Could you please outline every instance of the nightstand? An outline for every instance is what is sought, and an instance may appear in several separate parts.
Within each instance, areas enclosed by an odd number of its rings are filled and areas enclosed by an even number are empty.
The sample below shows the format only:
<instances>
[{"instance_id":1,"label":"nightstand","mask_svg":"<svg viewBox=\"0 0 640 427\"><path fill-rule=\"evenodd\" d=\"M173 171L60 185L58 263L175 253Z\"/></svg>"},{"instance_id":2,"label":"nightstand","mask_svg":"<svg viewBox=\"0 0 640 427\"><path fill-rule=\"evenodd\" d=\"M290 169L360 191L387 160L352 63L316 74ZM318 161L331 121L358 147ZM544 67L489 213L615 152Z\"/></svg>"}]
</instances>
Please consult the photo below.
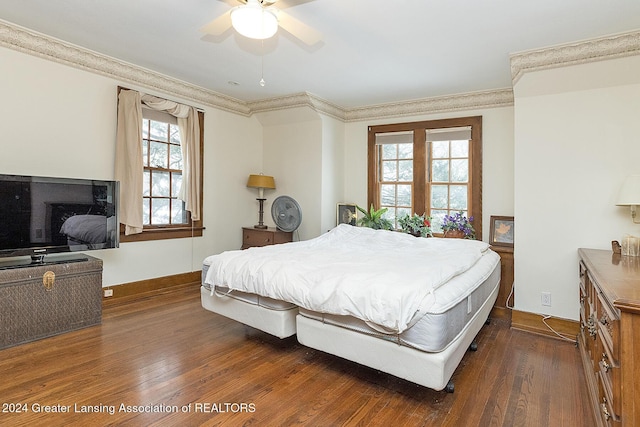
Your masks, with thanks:
<instances>
[{"instance_id":1,"label":"nightstand","mask_svg":"<svg viewBox=\"0 0 640 427\"><path fill-rule=\"evenodd\" d=\"M292 232L286 232L275 228L259 229L251 227L242 227L242 249L246 249L250 247L265 246L283 243L292 242Z\"/></svg>"}]
</instances>

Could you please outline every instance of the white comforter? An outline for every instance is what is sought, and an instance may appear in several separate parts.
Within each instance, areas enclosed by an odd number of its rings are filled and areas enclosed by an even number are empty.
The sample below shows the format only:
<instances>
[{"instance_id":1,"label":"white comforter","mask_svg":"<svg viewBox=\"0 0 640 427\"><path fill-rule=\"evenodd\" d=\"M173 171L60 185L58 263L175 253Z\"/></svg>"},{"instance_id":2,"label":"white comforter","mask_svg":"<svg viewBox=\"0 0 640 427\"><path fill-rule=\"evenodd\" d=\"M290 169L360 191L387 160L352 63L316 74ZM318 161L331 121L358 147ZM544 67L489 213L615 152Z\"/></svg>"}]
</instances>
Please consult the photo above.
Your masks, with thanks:
<instances>
[{"instance_id":1,"label":"white comforter","mask_svg":"<svg viewBox=\"0 0 640 427\"><path fill-rule=\"evenodd\" d=\"M322 236L305 241L226 252L206 258L205 263L210 265L205 280L212 288L217 285L286 301L313 311L342 315L350 315L400 333L407 328L424 298L454 276L470 269L490 247L487 243L473 240L433 238L417 238L404 233L374 230L342 224Z\"/></svg>"}]
</instances>

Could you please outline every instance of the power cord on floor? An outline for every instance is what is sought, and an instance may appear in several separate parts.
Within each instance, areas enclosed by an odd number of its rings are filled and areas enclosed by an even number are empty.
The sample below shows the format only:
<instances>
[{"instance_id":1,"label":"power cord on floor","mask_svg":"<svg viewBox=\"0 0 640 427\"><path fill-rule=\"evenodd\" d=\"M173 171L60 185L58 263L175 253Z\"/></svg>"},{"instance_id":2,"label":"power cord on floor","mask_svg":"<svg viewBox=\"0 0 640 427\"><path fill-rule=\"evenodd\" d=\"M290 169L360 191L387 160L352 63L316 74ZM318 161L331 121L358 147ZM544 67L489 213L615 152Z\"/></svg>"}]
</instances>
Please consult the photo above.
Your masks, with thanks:
<instances>
[{"instance_id":1,"label":"power cord on floor","mask_svg":"<svg viewBox=\"0 0 640 427\"><path fill-rule=\"evenodd\" d=\"M569 338L556 331L556 330L547 323L547 320L553 316L548 315L546 316L542 316L542 321L545 326L552 332L556 335L563 340L571 342L577 345L577 340ZM505 303L506 308L513 310L514 308L513 306L509 306L509 302L514 292L514 283L512 283L511 289L509 294Z\"/></svg>"},{"instance_id":2,"label":"power cord on floor","mask_svg":"<svg viewBox=\"0 0 640 427\"><path fill-rule=\"evenodd\" d=\"M547 315L547 316L543 316L542 320L545 325L549 330L562 339L566 341L573 342L571 343L577 344L577 340L569 338L561 334L553 329L546 321L547 320L553 316Z\"/></svg>"}]
</instances>

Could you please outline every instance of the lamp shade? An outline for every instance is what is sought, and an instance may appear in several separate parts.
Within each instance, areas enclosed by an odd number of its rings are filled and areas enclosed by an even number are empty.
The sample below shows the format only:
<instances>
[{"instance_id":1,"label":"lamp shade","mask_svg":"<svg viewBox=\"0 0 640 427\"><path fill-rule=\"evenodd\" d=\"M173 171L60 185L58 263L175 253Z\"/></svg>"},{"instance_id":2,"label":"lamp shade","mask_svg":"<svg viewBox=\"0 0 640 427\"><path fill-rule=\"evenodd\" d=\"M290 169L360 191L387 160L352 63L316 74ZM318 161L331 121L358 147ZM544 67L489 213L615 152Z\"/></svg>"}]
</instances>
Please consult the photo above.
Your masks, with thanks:
<instances>
[{"instance_id":1,"label":"lamp shade","mask_svg":"<svg viewBox=\"0 0 640 427\"><path fill-rule=\"evenodd\" d=\"M257 0L248 0L246 5L236 6L231 12L232 27L242 35L254 39L266 39L271 37L277 32L278 26L278 19L274 12L263 8Z\"/></svg>"},{"instance_id":2,"label":"lamp shade","mask_svg":"<svg viewBox=\"0 0 640 427\"><path fill-rule=\"evenodd\" d=\"M259 174L250 174L247 184L247 187L255 188L270 189L275 189L275 182L273 177L265 175Z\"/></svg>"},{"instance_id":3,"label":"lamp shade","mask_svg":"<svg viewBox=\"0 0 640 427\"><path fill-rule=\"evenodd\" d=\"M616 205L623 206L640 205L640 175L629 175L625 180L620 190Z\"/></svg>"}]
</instances>

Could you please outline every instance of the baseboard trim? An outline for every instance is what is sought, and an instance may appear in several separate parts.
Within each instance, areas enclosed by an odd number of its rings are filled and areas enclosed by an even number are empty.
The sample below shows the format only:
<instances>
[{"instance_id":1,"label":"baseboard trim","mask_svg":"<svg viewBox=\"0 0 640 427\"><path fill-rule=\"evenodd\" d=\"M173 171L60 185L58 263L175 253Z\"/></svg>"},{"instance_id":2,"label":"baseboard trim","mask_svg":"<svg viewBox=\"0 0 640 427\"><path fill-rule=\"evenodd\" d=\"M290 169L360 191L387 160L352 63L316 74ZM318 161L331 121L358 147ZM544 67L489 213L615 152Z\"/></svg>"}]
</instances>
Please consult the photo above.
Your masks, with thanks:
<instances>
[{"instance_id":1,"label":"baseboard trim","mask_svg":"<svg viewBox=\"0 0 640 427\"><path fill-rule=\"evenodd\" d=\"M559 334L566 339L575 341L579 331L579 322L573 320L558 318L534 313L512 310L511 327L513 329L519 330L559 339L563 339L556 334Z\"/></svg>"},{"instance_id":2,"label":"baseboard trim","mask_svg":"<svg viewBox=\"0 0 640 427\"><path fill-rule=\"evenodd\" d=\"M117 303L126 300L136 299L172 290L177 287L188 286L199 287L201 280L201 271L190 272L133 282L114 286L103 287L103 305ZM109 297L104 296L104 290L113 290L113 295Z\"/></svg>"}]
</instances>

